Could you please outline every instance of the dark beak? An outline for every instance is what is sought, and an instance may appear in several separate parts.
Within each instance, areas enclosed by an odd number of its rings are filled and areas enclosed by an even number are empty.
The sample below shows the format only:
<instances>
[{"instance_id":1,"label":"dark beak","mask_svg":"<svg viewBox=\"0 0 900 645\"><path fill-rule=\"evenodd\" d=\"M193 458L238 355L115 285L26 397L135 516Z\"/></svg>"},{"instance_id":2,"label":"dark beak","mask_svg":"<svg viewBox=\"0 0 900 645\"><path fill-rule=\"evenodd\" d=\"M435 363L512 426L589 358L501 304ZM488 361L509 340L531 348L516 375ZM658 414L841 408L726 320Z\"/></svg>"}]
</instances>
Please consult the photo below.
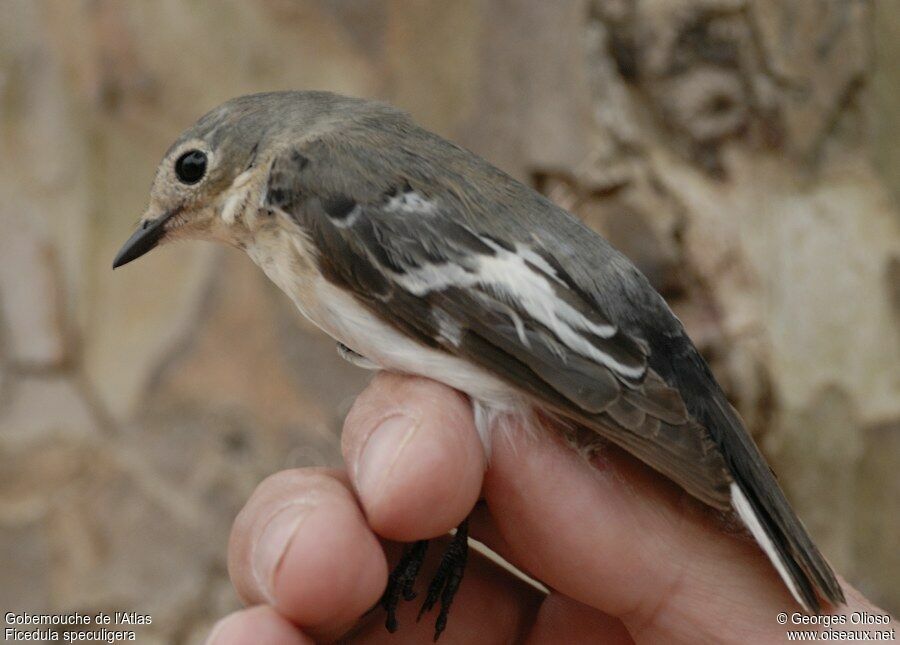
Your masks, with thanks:
<instances>
[{"instance_id":1,"label":"dark beak","mask_svg":"<svg viewBox=\"0 0 900 645\"><path fill-rule=\"evenodd\" d=\"M125 243L117 254L113 262L112 268L115 269L128 263L144 255L156 247L165 234L164 224L178 211L174 210L166 213L154 220L145 220L138 229Z\"/></svg>"}]
</instances>

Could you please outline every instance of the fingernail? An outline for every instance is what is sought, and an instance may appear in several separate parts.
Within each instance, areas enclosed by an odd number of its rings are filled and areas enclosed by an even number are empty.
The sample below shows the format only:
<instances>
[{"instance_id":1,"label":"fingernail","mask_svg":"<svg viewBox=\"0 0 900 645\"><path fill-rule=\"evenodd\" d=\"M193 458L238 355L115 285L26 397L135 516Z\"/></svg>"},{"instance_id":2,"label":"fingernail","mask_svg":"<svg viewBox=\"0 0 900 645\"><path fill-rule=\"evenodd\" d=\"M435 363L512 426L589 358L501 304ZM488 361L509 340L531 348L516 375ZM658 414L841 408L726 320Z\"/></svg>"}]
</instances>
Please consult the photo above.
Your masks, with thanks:
<instances>
[{"instance_id":1,"label":"fingernail","mask_svg":"<svg viewBox=\"0 0 900 645\"><path fill-rule=\"evenodd\" d=\"M394 464L419 427L419 420L402 413L386 419L369 435L357 461L355 472L357 488L367 497L371 499L380 490L387 478Z\"/></svg>"},{"instance_id":2,"label":"fingernail","mask_svg":"<svg viewBox=\"0 0 900 645\"><path fill-rule=\"evenodd\" d=\"M253 548L252 560L254 576L267 602L274 606L274 585L276 576L281 563L299 527L309 514L311 509L308 503L298 501L292 503L276 512L267 523Z\"/></svg>"}]
</instances>

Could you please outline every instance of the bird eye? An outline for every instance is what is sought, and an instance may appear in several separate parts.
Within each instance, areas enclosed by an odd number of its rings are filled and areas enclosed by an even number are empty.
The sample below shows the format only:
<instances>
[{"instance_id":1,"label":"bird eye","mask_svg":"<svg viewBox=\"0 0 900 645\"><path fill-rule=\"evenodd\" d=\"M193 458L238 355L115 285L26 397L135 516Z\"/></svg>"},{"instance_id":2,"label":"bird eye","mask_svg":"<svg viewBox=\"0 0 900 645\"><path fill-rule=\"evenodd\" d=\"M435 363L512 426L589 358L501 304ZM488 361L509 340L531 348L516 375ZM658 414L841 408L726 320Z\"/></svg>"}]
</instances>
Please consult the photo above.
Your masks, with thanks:
<instances>
[{"instance_id":1,"label":"bird eye","mask_svg":"<svg viewBox=\"0 0 900 645\"><path fill-rule=\"evenodd\" d=\"M205 175L207 164L207 158L206 154L199 150L190 150L181 155L175 163L175 172L179 180L186 184L193 184L198 182Z\"/></svg>"}]
</instances>

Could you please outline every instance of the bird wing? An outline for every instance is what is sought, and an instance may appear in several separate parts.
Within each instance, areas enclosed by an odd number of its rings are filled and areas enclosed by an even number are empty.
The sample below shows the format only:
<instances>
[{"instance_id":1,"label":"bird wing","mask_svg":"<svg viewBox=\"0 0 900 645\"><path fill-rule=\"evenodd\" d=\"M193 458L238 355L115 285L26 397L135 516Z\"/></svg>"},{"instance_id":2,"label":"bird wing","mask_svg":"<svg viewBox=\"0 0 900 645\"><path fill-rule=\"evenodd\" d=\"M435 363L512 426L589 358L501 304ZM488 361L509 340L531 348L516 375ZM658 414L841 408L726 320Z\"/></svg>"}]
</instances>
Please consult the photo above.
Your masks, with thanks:
<instances>
[{"instance_id":1,"label":"bird wing","mask_svg":"<svg viewBox=\"0 0 900 645\"><path fill-rule=\"evenodd\" d=\"M312 242L323 277L349 292L375 315L425 346L436 348L479 365L551 409L622 446L708 504L724 509L729 507L731 479L721 455L706 430L689 416L679 392L666 384L648 364L648 344L614 324L594 299L580 289L557 261L536 241L530 244L479 225L467 207L465 194L452 190L460 178L434 171L430 177L426 160L398 159L395 151L371 166L362 150L351 143L319 140L284 151L273 160L263 201L264 207L285 213Z\"/></svg>"}]
</instances>

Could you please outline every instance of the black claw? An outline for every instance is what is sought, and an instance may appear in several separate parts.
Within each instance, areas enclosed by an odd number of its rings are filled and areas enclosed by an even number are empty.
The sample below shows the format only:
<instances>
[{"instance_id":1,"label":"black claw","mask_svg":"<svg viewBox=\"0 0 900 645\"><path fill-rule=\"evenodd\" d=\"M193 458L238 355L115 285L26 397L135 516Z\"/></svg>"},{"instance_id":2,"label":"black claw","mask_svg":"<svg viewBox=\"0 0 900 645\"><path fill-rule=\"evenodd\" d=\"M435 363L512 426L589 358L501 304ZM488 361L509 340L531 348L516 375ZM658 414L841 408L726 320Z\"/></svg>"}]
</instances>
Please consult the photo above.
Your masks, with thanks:
<instances>
[{"instance_id":1,"label":"black claw","mask_svg":"<svg viewBox=\"0 0 900 645\"><path fill-rule=\"evenodd\" d=\"M428 540L422 540L415 543L410 550L410 557L403 575L403 583L401 591L404 600L409 601L413 600L417 595L413 588L416 579L424 559L428 544Z\"/></svg>"},{"instance_id":2,"label":"black claw","mask_svg":"<svg viewBox=\"0 0 900 645\"><path fill-rule=\"evenodd\" d=\"M387 630L391 633L395 633L399 627L398 622L396 616L396 606L387 609L388 614L385 622L385 626Z\"/></svg>"},{"instance_id":3,"label":"black claw","mask_svg":"<svg viewBox=\"0 0 900 645\"><path fill-rule=\"evenodd\" d=\"M411 600L416 596L412 588L427 550L427 539L415 543L407 549L394 569L389 576L387 586L379 604L386 612L385 628L393 634L398 628L396 613L401 594L405 600Z\"/></svg>"},{"instance_id":4,"label":"black claw","mask_svg":"<svg viewBox=\"0 0 900 645\"><path fill-rule=\"evenodd\" d=\"M440 599L440 610L435 623L434 641L437 641L447 624L449 610L461 582L466 564L468 548L468 519L461 523L442 557L439 567L430 583L417 620L431 610ZM407 601L414 599L417 595L413 588L425 556L428 544L426 539L414 543L405 550L400 560L389 576L387 587L378 605L386 612L385 628L392 633L398 629L397 608L401 597Z\"/></svg>"},{"instance_id":5,"label":"black claw","mask_svg":"<svg viewBox=\"0 0 900 645\"><path fill-rule=\"evenodd\" d=\"M463 550L451 571L449 575L445 586L441 595L441 608L438 617L436 621L434 641L436 642L441 633L446 626L448 616L451 605L459 587L463 576L467 555L467 551Z\"/></svg>"},{"instance_id":6,"label":"black claw","mask_svg":"<svg viewBox=\"0 0 900 645\"><path fill-rule=\"evenodd\" d=\"M451 566L451 551L453 547L453 542L444 554L439 566L430 583L424 600L417 617L417 622L421 619L423 615L431 610L441 596L441 593L445 586L449 567Z\"/></svg>"},{"instance_id":7,"label":"black claw","mask_svg":"<svg viewBox=\"0 0 900 645\"><path fill-rule=\"evenodd\" d=\"M435 623L434 641L436 642L446 627L450 607L461 583L467 559L468 545L467 539L468 531L468 520L466 519L457 527L457 531L443 556L437 571L431 582L417 620L433 608L439 598L441 607Z\"/></svg>"}]
</instances>

